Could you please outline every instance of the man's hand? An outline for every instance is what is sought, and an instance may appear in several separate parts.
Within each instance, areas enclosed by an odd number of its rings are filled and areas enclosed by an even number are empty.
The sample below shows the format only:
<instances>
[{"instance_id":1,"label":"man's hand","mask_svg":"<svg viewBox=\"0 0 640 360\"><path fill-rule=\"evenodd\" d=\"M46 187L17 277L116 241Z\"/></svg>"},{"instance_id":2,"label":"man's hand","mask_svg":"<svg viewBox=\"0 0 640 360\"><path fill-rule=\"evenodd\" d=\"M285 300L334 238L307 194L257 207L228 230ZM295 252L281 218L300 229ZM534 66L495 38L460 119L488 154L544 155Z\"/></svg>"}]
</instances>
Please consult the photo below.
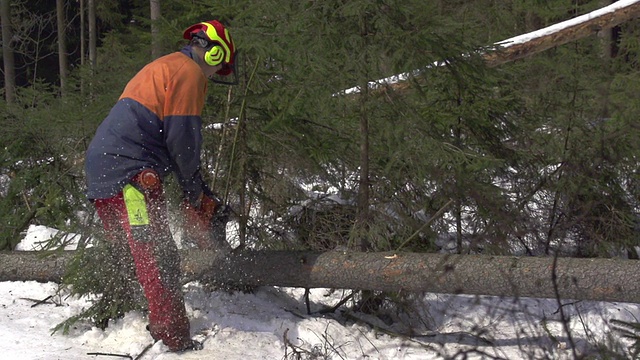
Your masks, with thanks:
<instances>
[{"instance_id":1,"label":"man's hand","mask_svg":"<svg viewBox=\"0 0 640 360\"><path fill-rule=\"evenodd\" d=\"M202 219L208 223L210 223L213 216L219 209L222 205L221 201L214 197L206 195L203 191L200 197L199 201L199 205L197 208L199 215Z\"/></svg>"},{"instance_id":2,"label":"man's hand","mask_svg":"<svg viewBox=\"0 0 640 360\"><path fill-rule=\"evenodd\" d=\"M211 195L206 194L203 192L195 205L186 200L183 204L186 219L185 224L185 233L190 240L196 243L197 247L201 250L230 250L230 246L226 241L226 224L228 221L231 209L228 205L224 205L222 201Z\"/></svg>"}]
</instances>

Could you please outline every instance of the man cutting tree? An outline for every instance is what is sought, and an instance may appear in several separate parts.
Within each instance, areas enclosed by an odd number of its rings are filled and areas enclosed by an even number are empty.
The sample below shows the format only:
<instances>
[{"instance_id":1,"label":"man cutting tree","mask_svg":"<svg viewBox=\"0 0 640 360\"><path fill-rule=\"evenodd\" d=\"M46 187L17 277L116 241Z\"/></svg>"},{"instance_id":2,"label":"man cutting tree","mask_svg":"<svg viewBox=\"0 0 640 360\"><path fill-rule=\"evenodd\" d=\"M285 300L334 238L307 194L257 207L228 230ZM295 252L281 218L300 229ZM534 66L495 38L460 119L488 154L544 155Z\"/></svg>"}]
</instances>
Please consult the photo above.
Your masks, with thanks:
<instances>
[{"instance_id":1,"label":"man cutting tree","mask_svg":"<svg viewBox=\"0 0 640 360\"><path fill-rule=\"evenodd\" d=\"M185 232L195 239L199 249L213 249L220 246L213 235L213 224L224 225L228 208L213 193L202 179L200 168L202 112L207 88L207 77L236 75L235 65L236 49L227 29L219 21L213 20L189 26L182 36L190 42L180 51L164 56L148 64L129 81L119 99L98 128L86 154L87 197L94 203L110 242L127 242L135 263L136 275L143 289L149 304L149 330L154 339L161 340L172 351L181 351L194 348L180 284L180 260L176 245L170 233L162 181L171 173L175 174L184 194L184 209L188 218Z\"/></svg>"}]
</instances>

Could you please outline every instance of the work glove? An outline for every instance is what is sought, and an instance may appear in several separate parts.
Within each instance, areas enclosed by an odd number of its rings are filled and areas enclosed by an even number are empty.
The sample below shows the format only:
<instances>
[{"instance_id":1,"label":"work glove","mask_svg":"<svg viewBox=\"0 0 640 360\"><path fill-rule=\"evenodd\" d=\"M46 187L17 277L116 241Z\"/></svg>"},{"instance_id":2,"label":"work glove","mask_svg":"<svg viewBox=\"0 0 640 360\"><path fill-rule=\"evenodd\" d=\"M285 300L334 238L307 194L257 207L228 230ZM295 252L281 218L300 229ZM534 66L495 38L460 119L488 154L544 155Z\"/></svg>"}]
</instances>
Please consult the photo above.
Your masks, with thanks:
<instances>
[{"instance_id":1,"label":"work glove","mask_svg":"<svg viewBox=\"0 0 640 360\"><path fill-rule=\"evenodd\" d=\"M216 250L227 251L231 249L226 239L226 223L228 222L231 210L229 206L225 204L209 191L203 191L194 205L186 199L183 203L183 209L185 213L185 224L184 231L188 239L196 244L200 250Z\"/></svg>"}]
</instances>

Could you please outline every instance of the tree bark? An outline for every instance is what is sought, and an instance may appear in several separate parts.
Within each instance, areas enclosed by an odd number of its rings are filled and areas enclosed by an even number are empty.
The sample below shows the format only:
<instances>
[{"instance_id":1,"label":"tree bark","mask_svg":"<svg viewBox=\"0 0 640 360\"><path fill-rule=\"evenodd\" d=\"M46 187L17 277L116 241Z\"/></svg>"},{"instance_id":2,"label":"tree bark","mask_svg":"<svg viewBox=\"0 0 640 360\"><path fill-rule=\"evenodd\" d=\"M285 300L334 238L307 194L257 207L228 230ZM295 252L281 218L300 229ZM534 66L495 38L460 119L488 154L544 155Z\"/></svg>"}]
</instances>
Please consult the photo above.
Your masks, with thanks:
<instances>
[{"instance_id":1,"label":"tree bark","mask_svg":"<svg viewBox=\"0 0 640 360\"><path fill-rule=\"evenodd\" d=\"M150 0L150 9L151 31L151 42L152 40L151 48L152 54L152 59L156 59L160 57L162 53L162 42L160 39L159 19L160 21L161 13L160 0Z\"/></svg>"},{"instance_id":2,"label":"tree bark","mask_svg":"<svg viewBox=\"0 0 640 360\"><path fill-rule=\"evenodd\" d=\"M79 6L80 28L80 64L83 66L85 63L86 54L85 25L86 19L85 0L79 0Z\"/></svg>"},{"instance_id":3,"label":"tree bark","mask_svg":"<svg viewBox=\"0 0 640 360\"><path fill-rule=\"evenodd\" d=\"M226 256L209 252L182 251L182 269L185 281L200 280L243 286L275 286L317 288L338 288L368 290L419 292L519 297L553 298L640 303L640 266L636 260L568 258L558 258L554 267L554 259L550 257L527 257L472 255L453 255L414 253L368 253L331 251L323 253L274 251L248 251ZM73 252L55 254L45 257L36 252L0 252L0 281L61 281Z\"/></svg>"},{"instance_id":4,"label":"tree bark","mask_svg":"<svg viewBox=\"0 0 640 360\"><path fill-rule=\"evenodd\" d=\"M13 33L11 27L11 19L10 0L0 0L0 17L2 32L2 48L4 73L5 93L5 98L7 103L10 104L14 103L15 99L15 62L13 49L11 45L12 43Z\"/></svg>"},{"instance_id":5,"label":"tree bark","mask_svg":"<svg viewBox=\"0 0 640 360\"><path fill-rule=\"evenodd\" d=\"M65 32L66 25L64 4L64 0L56 0L57 29L58 35L58 56L59 62L60 84L60 92L61 96L65 96L65 90L67 78L67 70L68 66L66 44L66 30Z\"/></svg>"},{"instance_id":6,"label":"tree bark","mask_svg":"<svg viewBox=\"0 0 640 360\"><path fill-rule=\"evenodd\" d=\"M97 38L96 15L96 7L95 0L88 0L87 4L88 16L89 49L88 50L89 54L88 59L92 74L95 73L97 65Z\"/></svg>"},{"instance_id":7,"label":"tree bark","mask_svg":"<svg viewBox=\"0 0 640 360\"><path fill-rule=\"evenodd\" d=\"M370 205L370 175L370 152L369 141L370 137L369 128L369 112L367 108L367 101L370 101L370 96L366 82L362 83L359 101L359 148L360 154L358 187L357 192L357 206L356 219L354 229L349 236L355 240L354 248L363 251L367 251L371 246L369 239L369 230L371 226ZM368 35L369 19L367 14L360 14L360 33L361 45L363 48L365 63L369 63L369 56L366 50L370 44L372 38Z\"/></svg>"}]
</instances>

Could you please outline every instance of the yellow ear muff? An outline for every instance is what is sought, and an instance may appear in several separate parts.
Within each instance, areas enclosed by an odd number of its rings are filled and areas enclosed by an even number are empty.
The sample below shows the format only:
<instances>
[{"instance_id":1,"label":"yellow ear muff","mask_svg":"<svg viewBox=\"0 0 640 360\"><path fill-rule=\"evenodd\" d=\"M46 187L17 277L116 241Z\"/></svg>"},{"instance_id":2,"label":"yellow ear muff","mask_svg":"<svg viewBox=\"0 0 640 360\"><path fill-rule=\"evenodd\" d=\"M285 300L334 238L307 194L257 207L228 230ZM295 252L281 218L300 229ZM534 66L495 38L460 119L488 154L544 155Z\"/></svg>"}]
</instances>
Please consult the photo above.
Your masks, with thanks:
<instances>
[{"instance_id":1,"label":"yellow ear muff","mask_svg":"<svg viewBox=\"0 0 640 360\"><path fill-rule=\"evenodd\" d=\"M211 49L207 50L204 55L204 59L205 63L211 66L216 66L222 63L225 57L225 52L222 46L216 45L214 45Z\"/></svg>"}]
</instances>

